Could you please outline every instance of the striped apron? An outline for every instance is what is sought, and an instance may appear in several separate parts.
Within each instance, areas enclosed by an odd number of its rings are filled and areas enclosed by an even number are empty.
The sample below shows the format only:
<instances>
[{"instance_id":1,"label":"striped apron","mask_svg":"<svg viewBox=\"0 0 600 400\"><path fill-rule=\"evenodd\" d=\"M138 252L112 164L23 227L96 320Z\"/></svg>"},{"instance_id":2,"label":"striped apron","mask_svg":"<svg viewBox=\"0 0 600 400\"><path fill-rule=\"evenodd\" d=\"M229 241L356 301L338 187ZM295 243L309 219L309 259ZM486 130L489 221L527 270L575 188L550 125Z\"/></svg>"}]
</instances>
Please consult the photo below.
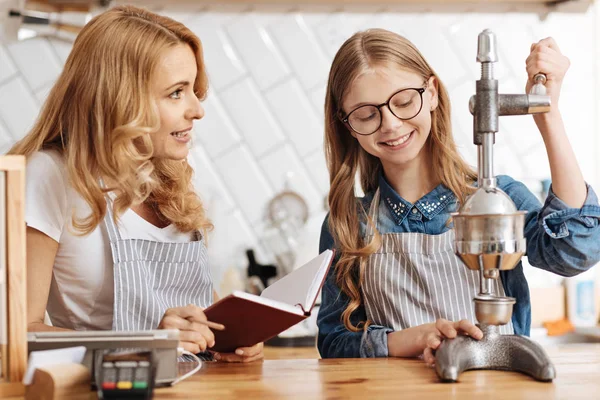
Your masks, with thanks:
<instances>
[{"instance_id":1,"label":"striped apron","mask_svg":"<svg viewBox=\"0 0 600 400\"><path fill-rule=\"evenodd\" d=\"M132 331L156 329L167 309L192 304L205 308L212 303L213 290L208 261L207 250L199 233L197 234L198 240L186 243L172 242L160 242L138 239L122 239L118 228L113 221L112 207L108 205L106 215L104 219L109 237L114 267L114 287L113 330L122 331Z\"/></svg>"},{"instance_id":2,"label":"striped apron","mask_svg":"<svg viewBox=\"0 0 600 400\"><path fill-rule=\"evenodd\" d=\"M439 318L455 321L465 319L477 324L472 298L479 292L479 272L468 269L454 252L454 229L437 236L419 233L394 233L382 234L382 246L367 259L362 290L367 318L375 324L390 327L397 330L434 322ZM377 229L380 197L378 188L371 204L369 216ZM499 277L491 283L496 295L505 296L504 289ZM501 334L510 334L514 333L512 322L500 327ZM368 241L373 235L372 226L368 225L366 237Z\"/></svg>"}]
</instances>

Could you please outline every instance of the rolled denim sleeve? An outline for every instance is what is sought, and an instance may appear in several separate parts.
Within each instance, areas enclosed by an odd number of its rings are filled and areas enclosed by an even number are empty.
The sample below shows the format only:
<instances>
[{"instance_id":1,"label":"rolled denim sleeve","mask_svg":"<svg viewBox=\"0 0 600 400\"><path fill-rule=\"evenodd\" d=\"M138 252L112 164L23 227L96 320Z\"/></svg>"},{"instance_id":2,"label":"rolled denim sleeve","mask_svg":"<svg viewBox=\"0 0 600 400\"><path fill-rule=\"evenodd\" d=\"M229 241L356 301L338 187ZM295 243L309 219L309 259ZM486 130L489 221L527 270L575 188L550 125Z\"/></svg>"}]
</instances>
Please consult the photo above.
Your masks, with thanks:
<instances>
[{"instance_id":1,"label":"rolled denim sleeve","mask_svg":"<svg viewBox=\"0 0 600 400\"><path fill-rule=\"evenodd\" d=\"M527 242L527 254L530 265L564 276L574 276L589 269L600 261L600 209L597 196L591 186L586 184L587 188L587 196L581 208L571 208L555 195L551 186L543 208L536 197L521 183L505 176L503 190L511 197L520 210L528 211L525 222L525 235Z\"/></svg>"},{"instance_id":2,"label":"rolled denim sleeve","mask_svg":"<svg viewBox=\"0 0 600 400\"><path fill-rule=\"evenodd\" d=\"M347 329L342 320L342 314L349 302L348 296L344 294L336 283L335 270L336 257L322 290L320 307L317 320L317 324L319 329L317 346L322 358L388 357L387 335L392 329L376 325L371 325L364 331L354 332ZM328 216L322 227L319 252L334 248L334 242L327 225ZM360 322L365 322L367 318L363 304L351 315L351 321L355 326Z\"/></svg>"}]
</instances>

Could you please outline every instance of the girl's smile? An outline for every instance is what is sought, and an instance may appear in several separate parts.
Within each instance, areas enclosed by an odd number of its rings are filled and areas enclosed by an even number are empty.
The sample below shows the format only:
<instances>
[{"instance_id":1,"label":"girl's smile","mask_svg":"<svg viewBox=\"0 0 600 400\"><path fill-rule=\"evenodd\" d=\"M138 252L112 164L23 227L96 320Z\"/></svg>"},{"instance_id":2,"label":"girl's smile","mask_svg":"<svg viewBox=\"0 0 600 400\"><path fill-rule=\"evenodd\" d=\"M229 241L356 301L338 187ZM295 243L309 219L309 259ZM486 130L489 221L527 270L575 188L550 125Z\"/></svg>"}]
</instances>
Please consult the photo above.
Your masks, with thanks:
<instances>
[{"instance_id":1,"label":"girl's smile","mask_svg":"<svg viewBox=\"0 0 600 400\"><path fill-rule=\"evenodd\" d=\"M415 131L414 129L407 134L401 135L395 139L388 140L378 143L381 145L388 151L396 151L405 148L409 146L413 137Z\"/></svg>"}]
</instances>

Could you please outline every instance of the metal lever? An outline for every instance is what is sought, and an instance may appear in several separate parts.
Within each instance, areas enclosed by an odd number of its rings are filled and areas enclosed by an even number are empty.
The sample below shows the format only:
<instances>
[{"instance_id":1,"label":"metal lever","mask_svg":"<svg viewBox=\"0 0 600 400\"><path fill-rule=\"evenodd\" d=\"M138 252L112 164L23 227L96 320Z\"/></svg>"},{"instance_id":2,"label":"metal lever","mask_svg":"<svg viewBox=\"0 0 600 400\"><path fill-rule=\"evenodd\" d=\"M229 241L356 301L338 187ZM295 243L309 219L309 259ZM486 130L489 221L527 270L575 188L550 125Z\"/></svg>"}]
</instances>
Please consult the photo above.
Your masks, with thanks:
<instances>
[{"instance_id":1,"label":"metal lever","mask_svg":"<svg viewBox=\"0 0 600 400\"><path fill-rule=\"evenodd\" d=\"M534 76L534 84L527 95L507 94L499 94L497 98L498 116L531 114L544 113L550 111L551 103L550 97L546 95L546 87L543 85L547 82L546 74L539 73ZM475 115L476 97L472 96L469 102L469 109L471 114Z\"/></svg>"}]
</instances>

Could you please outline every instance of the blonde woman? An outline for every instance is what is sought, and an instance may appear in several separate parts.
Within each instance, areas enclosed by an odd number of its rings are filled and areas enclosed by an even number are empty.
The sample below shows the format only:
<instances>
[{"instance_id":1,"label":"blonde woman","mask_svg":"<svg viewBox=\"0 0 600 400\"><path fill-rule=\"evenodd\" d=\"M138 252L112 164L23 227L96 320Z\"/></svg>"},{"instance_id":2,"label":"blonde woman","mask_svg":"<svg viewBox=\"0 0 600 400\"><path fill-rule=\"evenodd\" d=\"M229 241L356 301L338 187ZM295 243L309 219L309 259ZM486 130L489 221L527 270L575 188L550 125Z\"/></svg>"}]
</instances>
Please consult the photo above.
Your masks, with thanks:
<instances>
[{"instance_id":1,"label":"blonde woman","mask_svg":"<svg viewBox=\"0 0 600 400\"><path fill-rule=\"evenodd\" d=\"M375 29L355 34L343 44L335 57L330 72L325 105L325 146L330 176L330 213L323 226L319 250L336 247L340 256L324 287L318 321L319 330L318 347L323 357L423 357L429 365L435 362L434 352L443 339L466 333L478 339L482 337L473 311L472 298L477 294L478 274L466 268L454 253L450 215L473 189L477 174L461 159L452 136L449 98L444 85L417 49L406 39L388 31ZM595 193L585 182L567 138L557 105L562 81L570 63L549 37L533 45L525 67L528 74L527 91L534 75L541 71L549 77L546 86L552 101L552 111L534 117L545 144L552 174L552 186L544 207L524 185L507 176L498 177L498 186L511 197L519 209L527 211L525 232L529 262L534 266L565 276L576 275L600 261L600 209ZM501 333L528 335L530 330L530 301L527 283L520 262L515 269L501 272L495 289L497 293L517 298L512 321L501 329ZM365 197L356 201L354 183L357 172Z\"/></svg>"},{"instance_id":2,"label":"blonde woman","mask_svg":"<svg viewBox=\"0 0 600 400\"><path fill-rule=\"evenodd\" d=\"M26 212L28 275L28 322L30 331L57 330L138 330L175 328L180 330L181 344L185 349L197 353L214 346L214 334L201 322L206 320L203 309L212 303L214 295L204 239L212 226L191 183L192 171L186 159L194 121L205 116L200 100L206 95L208 85L200 40L187 28L174 20L134 7L124 6L114 8L96 17L85 26L77 38L63 71L51 91L31 132L13 147L11 153L27 156ZM235 354L215 354L215 358L227 361L245 362L262 358L262 343L251 348L238 349ZM46 309L53 326L43 324Z\"/></svg>"}]
</instances>

